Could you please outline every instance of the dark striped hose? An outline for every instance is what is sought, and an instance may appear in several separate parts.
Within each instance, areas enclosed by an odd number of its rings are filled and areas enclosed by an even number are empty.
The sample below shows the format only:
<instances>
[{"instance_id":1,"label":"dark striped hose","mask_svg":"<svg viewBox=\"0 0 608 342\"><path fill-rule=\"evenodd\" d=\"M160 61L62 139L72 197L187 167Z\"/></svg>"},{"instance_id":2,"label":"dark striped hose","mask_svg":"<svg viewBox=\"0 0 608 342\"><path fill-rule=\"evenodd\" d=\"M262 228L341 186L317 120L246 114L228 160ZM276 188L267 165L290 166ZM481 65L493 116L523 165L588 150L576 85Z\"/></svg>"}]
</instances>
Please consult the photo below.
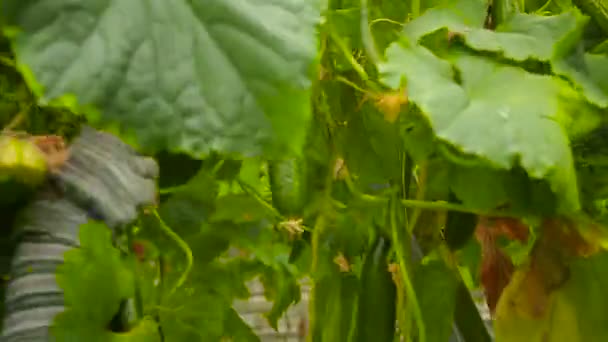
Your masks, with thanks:
<instances>
[{"instance_id":1,"label":"dark striped hose","mask_svg":"<svg viewBox=\"0 0 608 342\"><path fill-rule=\"evenodd\" d=\"M14 228L15 251L11 261L11 270L4 298L4 318L0 342L42 342L53 341L49 329L55 316L65 310L63 293L56 282L55 270L63 261L63 254L68 250L79 246L78 234L81 225L91 219L103 220L113 231L136 219L139 206L153 203L156 195L155 179L158 174L158 167L154 160L137 155L133 149L112 135L96 131L89 127L84 127L80 135L70 147L70 157L60 171L50 177L49 182L20 214Z\"/></svg>"}]
</instances>

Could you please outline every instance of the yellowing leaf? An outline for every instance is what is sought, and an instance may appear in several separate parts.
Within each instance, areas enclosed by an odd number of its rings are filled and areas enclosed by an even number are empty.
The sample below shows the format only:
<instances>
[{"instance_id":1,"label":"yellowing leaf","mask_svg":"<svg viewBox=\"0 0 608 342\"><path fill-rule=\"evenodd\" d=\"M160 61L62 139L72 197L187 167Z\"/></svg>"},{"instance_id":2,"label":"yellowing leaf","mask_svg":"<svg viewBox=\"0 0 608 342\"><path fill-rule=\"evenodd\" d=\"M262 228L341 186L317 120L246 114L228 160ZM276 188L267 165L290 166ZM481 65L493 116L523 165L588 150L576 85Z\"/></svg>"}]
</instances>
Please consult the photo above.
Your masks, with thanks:
<instances>
[{"instance_id":1,"label":"yellowing leaf","mask_svg":"<svg viewBox=\"0 0 608 342\"><path fill-rule=\"evenodd\" d=\"M548 324L550 314L550 310L545 310L539 315L532 315L532 308L538 304L533 301L538 301L544 305L551 305L553 302L553 297L537 292L538 288L538 283L530 282L530 278L527 277L529 270L521 269L514 273L509 284L503 291L496 309L495 332L497 342L518 342L522 341L533 342L542 342L543 332Z\"/></svg>"},{"instance_id":2,"label":"yellowing leaf","mask_svg":"<svg viewBox=\"0 0 608 342\"><path fill-rule=\"evenodd\" d=\"M505 290L498 307L495 326L497 342L517 342L521 341L532 342L568 342L597 341L601 340L598 331L582 331L578 325L581 318L581 306L574 302L571 294L572 290L567 287L558 290L544 298L547 309L542 316L532 317L527 314L526 310L530 308L531 303L526 303L522 300L526 294L530 294L532 284L524 277L529 274L524 271L518 271L513 278L513 282ZM597 315L594 319L602 319Z\"/></svg>"}]
</instances>

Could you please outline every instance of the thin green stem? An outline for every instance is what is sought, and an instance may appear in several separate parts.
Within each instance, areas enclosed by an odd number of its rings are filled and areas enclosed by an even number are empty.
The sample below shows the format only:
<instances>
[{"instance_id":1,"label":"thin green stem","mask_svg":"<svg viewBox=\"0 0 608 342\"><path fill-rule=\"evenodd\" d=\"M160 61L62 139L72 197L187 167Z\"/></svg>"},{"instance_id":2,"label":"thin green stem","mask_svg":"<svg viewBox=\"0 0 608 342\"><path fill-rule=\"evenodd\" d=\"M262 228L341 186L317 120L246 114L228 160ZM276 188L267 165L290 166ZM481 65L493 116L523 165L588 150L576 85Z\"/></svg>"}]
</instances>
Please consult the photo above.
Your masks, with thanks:
<instances>
[{"instance_id":1,"label":"thin green stem","mask_svg":"<svg viewBox=\"0 0 608 342\"><path fill-rule=\"evenodd\" d=\"M3 129L3 131L8 132L15 130L25 119L29 110L30 105L26 105L28 107L22 110L16 115L12 119Z\"/></svg>"},{"instance_id":2,"label":"thin green stem","mask_svg":"<svg viewBox=\"0 0 608 342\"><path fill-rule=\"evenodd\" d=\"M182 286L185 282L192 268L193 262L193 258L192 251L186 242L169 227L162 219L155 208L152 212L159 222L161 228L180 248L186 256L186 267L175 285L169 293L170 295L174 293L176 289Z\"/></svg>"},{"instance_id":3,"label":"thin green stem","mask_svg":"<svg viewBox=\"0 0 608 342\"><path fill-rule=\"evenodd\" d=\"M331 26L330 29L330 37L339 48L343 55L359 76L363 81L369 81L369 77L363 66L356 60L344 42L335 31Z\"/></svg>"},{"instance_id":4,"label":"thin green stem","mask_svg":"<svg viewBox=\"0 0 608 342\"><path fill-rule=\"evenodd\" d=\"M254 198L256 201L270 212L280 221L284 221L287 219L277 211L278 210L265 200L263 198L254 188L240 179L238 179L237 182L244 192L245 192Z\"/></svg>"},{"instance_id":5,"label":"thin green stem","mask_svg":"<svg viewBox=\"0 0 608 342\"><path fill-rule=\"evenodd\" d=\"M446 201L431 201L419 200L401 199L401 204L407 207L414 208L433 210L444 210L462 212L467 213L471 213L481 215L486 215L489 213L471 209L458 204L450 203Z\"/></svg>"},{"instance_id":6,"label":"thin green stem","mask_svg":"<svg viewBox=\"0 0 608 342\"><path fill-rule=\"evenodd\" d=\"M317 311L321 304L317 303L317 288L318 281L319 263L321 243L321 237L328 223L328 213L333 209L332 204L332 197L333 173L328 172L324 180L324 184L322 196L321 210L315 221L314 227L312 232L311 241L311 264L310 271L313 281L313 285L310 291L308 309L310 327L307 342L312 342L319 328L319 322L316 316ZM335 163L335 157L330 158L330 162L327 166L330 170ZM331 113L327 113L327 117L331 118Z\"/></svg>"},{"instance_id":7,"label":"thin green stem","mask_svg":"<svg viewBox=\"0 0 608 342\"><path fill-rule=\"evenodd\" d=\"M16 65L12 59L8 57L2 56L0 56L0 64L7 66L11 68L15 68L16 70Z\"/></svg>"},{"instance_id":8,"label":"thin green stem","mask_svg":"<svg viewBox=\"0 0 608 342\"><path fill-rule=\"evenodd\" d=\"M337 200L333 199L332 200L332 205L334 206L338 209L345 209L349 207L345 204Z\"/></svg>"},{"instance_id":9,"label":"thin green stem","mask_svg":"<svg viewBox=\"0 0 608 342\"><path fill-rule=\"evenodd\" d=\"M135 293L136 313L137 319L138 319L144 316L143 303L141 295L141 284L142 280L140 277L136 277L134 281L135 283ZM134 229L127 229L126 232L127 243L127 247L131 253L133 249L134 237ZM137 265L132 258L130 264L135 275L137 272Z\"/></svg>"},{"instance_id":10,"label":"thin green stem","mask_svg":"<svg viewBox=\"0 0 608 342\"><path fill-rule=\"evenodd\" d=\"M410 208L414 208L432 210L452 211L472 214L484 216L509 217L520 217L511 213L502 211L486 211L469 208L465 206L445 201L431 201L407 199L401 199L400 201L401 205ZM353 186L352 181L346 183L348 188L359 199L365 202L372 204L382 205L387 203L389 199L384 197L361 193L356 190L353 192L351 188Z\"/></svg>"},{"instance_id":11,"label":"thin green stem","mask_svg":"<svg viewBox=\"0 0 608 342\"><path fill-rule=\"evenodd\" d=\"M409 157L405 151L402 151L401 156L401 199L408 199L410 194L410 187L414 165L413 161ZM412 321L410 318L410 312L406 309L408 309L406 298L405 299L403 288L400 289L399 308L400 336L405 339L405 342L411 342L411 337L409 333ZM402 211L403 209L404 220L403 224L408 230L410 219L408 209L407 207L403 206ZM403 255L407 255L406 248L402 247L403 251ZM411 243L411 237L405 243ZM404 243L402 240L400 243Z\"/></svg>"},{"instance_id":12,"label":"thin green stem","mask_svg":"<svg viewBox=\"0 0 608 342\"><path fill-rule=\"evenodd\" d=\"M374 24L382 22L384 22L400 26L404 26L404 24L395 20L394 20L387 18L379 18L372 20L369 25L370 27L371 28Z\"/></svg>"},{"instance_id":13,"label":"thin green stem","mask_svg":"<svg viewBox=\"0 0 608 342\"><path fill-rule=\"evenodd\" d=\"M354 89L359 91L365 94L368 94L369 92L360 87L353 82L347 79L342 76L336 76L336 80L345 84L353 88Z\"/></svg>"},{"instance_id":14,"label":"thin green stem","mask_svg":"<svg viewBox=\"0 0 608 342\"><path fill-rule=\"evenodd\" d=\"M211 171L212 176L213 175L216 175L224 164L226 160L222 159L215 164Z\"/></svg>"},{"instance_id":15,"label":"thin green stem","mask_svg":"<svg viewBox=\"0 0 608 342\"><path fill-rule=\"evenodd\" d=\"M406 254L403 249L403 244L399 243L407 239L401 238L398 226L396 220L396 214L397 206L392 205L389 212L391 229L393 239L398 261L400 271L399 274L404 285L407 298L407 305L411 308L418 331L419 342L426 342L426 333L425 326L421 311L413 285L409 276L409 272L405 255Z\"/></svg>"},{"instance_id":16,"label":"thin green stem","mask_svg":"<svg viewBox=\"0 0 608 342\"><path fill-rule=\"evenodd\" d=\"M363 45L367 54L373 63L378 66L382 60L381 56L378 52L375 43L370 27L369 17L368 2L367 0L361 0L361 17L360 21L361 31L361 37Z\"/></svg>"},{"instance_id":17,"label":"thin green stem","mask_svg":"<svg viewBox=\"0 0 608 342\"><path fill-rule=\"evenodd\" d=\"M184 185L181 185L172 187L168 187L164 188L158 190L159 194L169 194L182 191L188 188L189 188L188 184Z\"/></svg>"},{"instance_id":18,"label":"thin green stem","mask_svg":"<svg viewBox=\"0 0 608 342\"><path fill-rule=\"evenodd\" d=\"M411 0L411 18L412 20L415 19L420 16L420 12L421 4L420 0Z\"/></svg>"},{"instance_id":19,"label":"thin green stem","mask_svg":"<svg viewBox=\"0 0 608 342\"><path fill-rule=\"evenodd\" d=\"M539 8L536 12L537 13L542 15L545 14L544 12L552 2L552 0L548 0L544 5Z\"/></svg>"},{"instance_id":20,"label":"thin green stem","mask_svg":"<svg viewBox=\"0 0 608 342\"><path fill-rule=\"evenodd\" d=\"M425 196L428 172L427 167L425 162L420 168L420 174L418 178L417 190L415 200L423 201ZM420 216L421 208L417 207L412 211L411 219L408 223L408 232L411 234L415 228L419 217Z\"/></svg>"},{"instance_id":21,"label":"thin green stem","mask_svg":"<svg viewBox=\"0 0 608 342\"><path fill-rule=\"evenodd\" d=\"M321 236L327 224L326 209L324 209L317 218L312 232L311 243L311 254L312 258L311 263L311 273L313 281L313 285L310 291L309 309L310 332L307 339L308 342L313 342L313 339L319 329L319 322L316 316L317 310L322 304L317 303L318 296L316 295L318 282L317 277L319 271Z\"/></svg>"}]
</instances>

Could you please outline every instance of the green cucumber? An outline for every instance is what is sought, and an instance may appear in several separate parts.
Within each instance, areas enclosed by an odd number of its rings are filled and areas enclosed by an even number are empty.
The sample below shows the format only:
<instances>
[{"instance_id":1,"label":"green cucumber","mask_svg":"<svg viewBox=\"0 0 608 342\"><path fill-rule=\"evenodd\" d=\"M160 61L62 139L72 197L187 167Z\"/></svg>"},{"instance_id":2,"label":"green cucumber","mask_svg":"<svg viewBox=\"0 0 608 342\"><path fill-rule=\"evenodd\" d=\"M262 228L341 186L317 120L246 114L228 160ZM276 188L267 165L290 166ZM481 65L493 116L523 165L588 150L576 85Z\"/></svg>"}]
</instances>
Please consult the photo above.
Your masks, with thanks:
<instances>
[{"instance_id":1,"label":"green cucumber","mask_svg":"<svg viewBox=\"0 0 608 342\"><path fill-rule=\"evenodd\" d=\"M301 217L306 202L305 195L305 178L303 162L297 158L291 158L289 159L270 161L268 167L270 187L272 194L272 201L275 208L283 215L289 217Z\"/></svg>"},{"instance_id":2,"label":"green cucumber","mask_svg":"<svg viewBox=\"0 0 608 342\"><path fill-rule=\"evenodd\" d=\"M458 250L464 247L474 234L477 224L477 216L473 214L451 211L448 212L444 232L444 238L448 247L453 251ZM456 203L460 204L461 202L453 192L449 192L448 202L452 203Z\"/></svg>"},{"instance_id":3,"label":"green cucumber","mask_svg":"<svg viewBox=\"0 0 608 342\"><path fill-rule=\"evenodd\" d=\"M319 281L315 282L315 288L313 292L313 302L314 311L311 317L311 342L324 342L349 341L351 330L355 327L354 314L356 308L359 285L357 276L351 273L340 273L336 272L324 277Z\"/></svg>"},{"instance_id":4,"label":"green cucumber","mask_svg":"<svg viewBox=\"0 0 608 342\"><path fill-rule=\"evenodd\" d=\"M447 220L444 231L444 238L446 243L450 250L455 251L463 248L473 236L474 234L477 222L477 217L474 215L469 213L453 212L449 212L447 216Z\"/></svg>"},{"instance_id":5,"label":"green cucumber","mask_svg":"<svg viewBox=\"0 0 608 342\"><path fill-rule=\"evenodd\" d=\"M598 25L604 33L608 33L608 0L574 0L573 3L582 10L582 12L591 17Z\"/></svg>"},{"instance_id":6,"label":"green cucumber","mask_svg":"<svg viewBox=\"0 0 608 342\"><path fill-rule=\"evenodd\" d=\"M396 332L396 287L388 268L387 257L390 250L390 241L382 236L378 236L374 242L372 249L365 259L363 266L361 277L361 291L359 297L357 313L357 331L355 341L360 342L392 342Z\"/></svg>"}]
</instances>

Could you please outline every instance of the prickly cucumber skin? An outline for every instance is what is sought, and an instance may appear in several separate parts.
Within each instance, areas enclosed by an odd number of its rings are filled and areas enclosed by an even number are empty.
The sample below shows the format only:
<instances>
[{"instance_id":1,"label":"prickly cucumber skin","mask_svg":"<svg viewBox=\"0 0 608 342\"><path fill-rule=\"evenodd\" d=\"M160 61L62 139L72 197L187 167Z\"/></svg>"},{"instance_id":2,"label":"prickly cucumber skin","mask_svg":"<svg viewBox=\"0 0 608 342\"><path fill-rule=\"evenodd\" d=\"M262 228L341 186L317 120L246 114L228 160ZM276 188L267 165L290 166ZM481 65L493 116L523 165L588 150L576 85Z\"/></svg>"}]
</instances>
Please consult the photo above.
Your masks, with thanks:
<instances>
[{"instance_id":1,"label":"prickly cucumber skin","mask_svg":"<svg viewBox=\"0 0 608 342\"><path fill-rule=\"evenodd\" d=\"M269 162L269 178L273 204L280 213L288 217L297 217L301 216L305 203L304 193L305 189L304 182L304 169L303 162L297 158L292 158L281 160Z\"/></svg>"},{"instance_id":2,"label":"prickly cucumber skin","mask_svg":"<svg viewBox=\"0 0 608 342\"><path fill-rule=\"evenodd\" d=\"M361 290L358 303L357 332L355 341L360 342L367 342L371 341L382 342L392 342L395 334L396 314L396 288L388 268L387 257L391 249L389 240L383 236L379 236L374 243L372 249L365 259L361 276Z\"/></svg>"}]
</instances>

